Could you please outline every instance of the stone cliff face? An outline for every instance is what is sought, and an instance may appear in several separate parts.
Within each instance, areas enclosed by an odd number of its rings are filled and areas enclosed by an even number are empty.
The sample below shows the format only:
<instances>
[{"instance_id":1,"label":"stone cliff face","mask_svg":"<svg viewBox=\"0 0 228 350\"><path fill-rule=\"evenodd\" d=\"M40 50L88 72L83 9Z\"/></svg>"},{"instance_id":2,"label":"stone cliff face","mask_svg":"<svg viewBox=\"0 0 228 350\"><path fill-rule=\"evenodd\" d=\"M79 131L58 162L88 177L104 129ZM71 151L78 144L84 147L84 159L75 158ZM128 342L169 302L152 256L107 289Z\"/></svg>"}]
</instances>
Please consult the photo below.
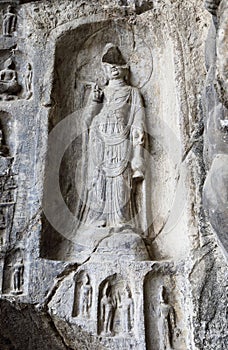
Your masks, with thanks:
<instances>
[{"instance_id":1,"label":"stone cliff face","mask_svg":"<svg viewBox=\"0 0 228 350\"><path fill-rule=\"evenodd\" d=\"M191 350L225 350L227 346L226 312L228 183L227 154L228 107L227 66L227 1L207 0L205 4L201 0L121 1L100 0L96 1L1 1L0 8L0 262L0 350L86 349Z\"/></svg>"}]
</instances>

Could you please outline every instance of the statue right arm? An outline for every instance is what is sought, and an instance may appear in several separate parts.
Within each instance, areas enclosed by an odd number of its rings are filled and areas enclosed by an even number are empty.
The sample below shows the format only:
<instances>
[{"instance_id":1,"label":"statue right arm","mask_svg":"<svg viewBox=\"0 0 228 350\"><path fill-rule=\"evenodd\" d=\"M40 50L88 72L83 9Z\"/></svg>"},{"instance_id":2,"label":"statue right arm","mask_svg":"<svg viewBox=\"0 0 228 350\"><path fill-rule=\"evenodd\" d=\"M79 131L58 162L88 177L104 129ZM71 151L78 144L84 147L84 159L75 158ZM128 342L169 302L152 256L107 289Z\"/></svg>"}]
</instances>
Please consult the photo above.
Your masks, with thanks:
<instances>
[{"instance_id":1,"label":"statue right arm","mask_svg":"<svg viewBox=\"0 0 228 350\"><path fill-rule=\"evenodd\" d=\"M85 108L85 115L84 119L87 129L88 129L91 124L92 120L100 111L102 107L103 93L103 91L95 84L92 88L87 104Z\"/></svg>"}]
</instances>

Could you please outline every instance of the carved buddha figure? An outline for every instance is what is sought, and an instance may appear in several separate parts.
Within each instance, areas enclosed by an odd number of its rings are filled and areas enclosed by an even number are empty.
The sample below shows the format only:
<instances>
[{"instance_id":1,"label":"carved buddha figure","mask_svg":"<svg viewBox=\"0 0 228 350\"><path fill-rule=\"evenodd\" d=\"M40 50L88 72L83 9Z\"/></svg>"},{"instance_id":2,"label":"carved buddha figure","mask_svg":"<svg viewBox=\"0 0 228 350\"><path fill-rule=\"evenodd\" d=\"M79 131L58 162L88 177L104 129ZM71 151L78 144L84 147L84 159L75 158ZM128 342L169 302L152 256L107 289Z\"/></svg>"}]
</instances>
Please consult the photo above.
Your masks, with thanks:
<instances>
[{"instance_id":1,"label":"carved buddha figure","mask_svg":"<svg viewBox=\"0 0 228 350\"><path fill-rule=\"evenodd\" d=\"M3 36L11 36L11 34L15 31L16 25L16 16L13 12L12 6L10 4L7 8L7 12L4 14L3 19Z\"/></svg>"},{"instance_id":2,"label":"carved buddha figure","mask_svg":"<svg viewBox=\"0 0 228 350\"><path fill-rule=\"evenodd\" d=\"M17 73L15 70L15 65L11 57L4 63L4 69L0 71L0 94L11 95L13 95L20 91L21 88L17 81Z\"/></svg>"},{"instance_id":3,"label":"carved buddha figure","mask_svg":"<svg viewBox=\"0 0 228 350\"><path fill-rule=\"evenodd\" d=\"M141 97L138 89L133 87L128 84L129 67L125 62L119 49L115 46L111 44L107 44L102 57L102 65L109 82L103 91L95 84L90 101L91 105L85 116L85 120L87 132L84 142L85 147L83 151L88 155L83 167L85 171L83 176L86 182L83 199L84 204L81 209L80 216L81 221L87 225L102 227L121 227L134 218L136 211L136 202L134 196L135 185L144 179L144 163L143 154L144 134L145 127L144 122L144 111Z\"/></svg>"}]
</instances>

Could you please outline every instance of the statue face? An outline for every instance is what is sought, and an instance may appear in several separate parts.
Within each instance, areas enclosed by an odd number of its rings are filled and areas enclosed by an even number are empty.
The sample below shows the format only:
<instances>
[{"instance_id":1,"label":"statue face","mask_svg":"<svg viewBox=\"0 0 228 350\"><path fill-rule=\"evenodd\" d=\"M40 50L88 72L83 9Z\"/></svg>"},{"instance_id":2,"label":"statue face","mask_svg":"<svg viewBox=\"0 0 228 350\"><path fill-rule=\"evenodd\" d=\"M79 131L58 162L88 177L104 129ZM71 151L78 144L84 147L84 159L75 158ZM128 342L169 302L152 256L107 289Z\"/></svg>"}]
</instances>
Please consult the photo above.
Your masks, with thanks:
<instances>
[{"instance_id":1,"label":"statue face","mask_svg":"<svg viewBox=\"0 0 228 350\"><path fill-rule=\"evenodd\" d=\"M115 79L124 79L127 73L127 67L125 66L119 66L115 64L105 64L105 69L108 76L108 79L112 80Z\"/></svg>"}]
</instances>

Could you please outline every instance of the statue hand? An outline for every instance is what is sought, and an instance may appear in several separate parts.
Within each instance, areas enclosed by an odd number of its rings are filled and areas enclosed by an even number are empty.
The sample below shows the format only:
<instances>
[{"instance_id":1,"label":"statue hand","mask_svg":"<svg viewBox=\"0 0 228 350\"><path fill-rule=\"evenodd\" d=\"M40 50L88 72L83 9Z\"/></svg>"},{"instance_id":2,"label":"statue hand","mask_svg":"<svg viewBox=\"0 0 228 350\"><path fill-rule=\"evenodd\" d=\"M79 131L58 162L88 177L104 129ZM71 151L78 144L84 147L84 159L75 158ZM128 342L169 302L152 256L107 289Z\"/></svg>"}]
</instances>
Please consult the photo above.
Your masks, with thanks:
<instances>
[{"instance_id":1,"label":"statue hand","mask_svg":"<svg viewBox=\"0 0 228 350\"><path fill-rule=\"evenodd\" d=\"M92 92L92 100L99 103L102 102L103 95L103 91L99 88L97 84L95 84L95 85Z\"/></svg>"}]
</instances>

